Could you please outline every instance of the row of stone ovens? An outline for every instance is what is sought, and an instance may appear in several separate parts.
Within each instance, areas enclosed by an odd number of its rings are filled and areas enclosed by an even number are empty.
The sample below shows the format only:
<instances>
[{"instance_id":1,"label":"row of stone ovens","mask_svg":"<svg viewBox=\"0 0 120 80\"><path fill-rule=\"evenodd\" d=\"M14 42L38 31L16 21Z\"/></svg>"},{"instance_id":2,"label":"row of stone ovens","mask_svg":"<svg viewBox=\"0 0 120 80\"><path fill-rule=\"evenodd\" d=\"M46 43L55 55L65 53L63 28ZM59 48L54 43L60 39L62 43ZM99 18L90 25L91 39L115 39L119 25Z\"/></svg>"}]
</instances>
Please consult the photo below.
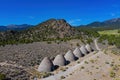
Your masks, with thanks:
<instances>
[{"instance_id":1,"label":"row of stone ovens","mask_svg":"<svg viewBox=\"0 0 120 80\"><path fill-rule=\"evenodd\" d=\"M83 57L83 56L88 54L89 53L93 51L93 50L89 44L88 44L84 46L79 47L81 48L77 47L73 52L70 50L64 55L61 54L57 55L53 61L51 60L47 57L44 58L40 64L38 68L38 71L41 72L50 72L54 70L55 70L56 66L62 66L66 65L71 62L76 60L81 57Z\"/></svg>"}]
</instances>

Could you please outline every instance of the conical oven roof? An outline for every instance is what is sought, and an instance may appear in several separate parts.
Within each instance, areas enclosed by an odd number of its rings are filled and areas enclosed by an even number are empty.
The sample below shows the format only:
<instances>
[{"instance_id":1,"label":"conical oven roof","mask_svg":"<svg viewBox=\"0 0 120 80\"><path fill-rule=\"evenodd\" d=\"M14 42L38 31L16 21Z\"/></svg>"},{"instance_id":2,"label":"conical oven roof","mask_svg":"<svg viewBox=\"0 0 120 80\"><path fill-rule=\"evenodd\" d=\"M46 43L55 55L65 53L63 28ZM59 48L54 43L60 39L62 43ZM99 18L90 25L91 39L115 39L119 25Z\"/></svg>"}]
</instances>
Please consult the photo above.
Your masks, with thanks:
<instances>
[{"instance_id":1,"label":"conical oven roof","mask_svg":"<svg viewBox=\"0 0 120 80\"><path fill-rule=\"evenodd\" d=\"M66 60L62 54L61 55L57 55L54 60L53 63L55 65L60 66L64 66L66 64Z\"/></svg>"},{"instance_id":2,"label":"conical oven roof","mask_svg":"<svg viewBox=\"0 0 120 80\"><path fill-rule=\"evenodd\" d=\"M49 72L53 70L54 66L51 60L47 57L45 57L40 64L38 68L38 71L41 72Z\"/></svg>"},{"instance_id":3,"label":"conical oven roof","mask_svg":"<svg viewBox=\"0 0 120 80\"><path fill-rule=\"evenodd\" d=\"M75 56L71 50L69 50L65 55L65 59L70 62L73 61L75 61Z\"/></svg>"}]
</instances>

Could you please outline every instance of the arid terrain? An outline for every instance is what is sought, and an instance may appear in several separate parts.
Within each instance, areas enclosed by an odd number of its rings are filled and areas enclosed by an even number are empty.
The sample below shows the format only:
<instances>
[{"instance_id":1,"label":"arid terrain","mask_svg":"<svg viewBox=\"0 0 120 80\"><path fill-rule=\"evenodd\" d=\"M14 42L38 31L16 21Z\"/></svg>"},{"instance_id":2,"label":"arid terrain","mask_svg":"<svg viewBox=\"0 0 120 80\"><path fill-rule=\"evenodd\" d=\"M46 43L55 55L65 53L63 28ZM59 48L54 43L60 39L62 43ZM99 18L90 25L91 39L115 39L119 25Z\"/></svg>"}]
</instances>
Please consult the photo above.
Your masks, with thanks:
<instances>
[{"instance_id":1,"label":"arid terrain","mask_svg":"<svg viewBox=\"0 0 120 80\"><path fill-rule=\"evenodd\" d=\"M26 30L20 31L12 31L0 32L0 74L3 78L4 76L9 80L32 80L37 78L39 80L69 80L119 80L120 78L119 76L120 72L120 53L119 49L120 45L120 40L119 42L120 36L118 35L105 35L101 32L105 29L103 28L92 28L84 27L74 27L69 24L63 19L50 19L46 21ZM38 71L38 68L40 64L45 57L49 57L52 63L54 61L56 56L60 54L64 56L70 49L72 53L77 47L81 52L81 53L76 53L82 55L86 55L81 57L77 59L79 60L75 60L64 66L57 67L57 69L53 64L54 70L50 72L42 72ZM94 51L88 54L87 48L83 50L85 50L86 53L84 54L84 51L82 52L83 48L82 51L80 48L84 46L85 47L88 43L90 46ZM110 23L115 19L108 21L110 25L111 24L116 24L118 23L120 19L116 19L118 21ZM119 29L115 30L118 31L115 33L119 34ZM112 33L106 30L104 33L108 32L109 33L107 34ZM75 54L74 55L76 58Z\"/></svg>"},{"instance_id":2,"label":"arid terrain","mask_svg":"<svg viewBox=\"0 0 120 80\"><path fill-rule=\"evenodd\" d=\"M5 74L10 74L6 76L9 77L13 80L17 80L17 78L21 79L22 80L33 80L35 76L36 76L38 80L119 80L120 78L120 53L119 55L120 51L118 48L117 50L115 46L113 46L103 45L97 42L97 39L91 44L93 48L94 46L94 51L85 56L78 59L79 60L74 61L69 64L65 66L62 66L50 73L49 72L48 75L51 74L53 74L47 77L47 76L47 74L45 74L44 75L45 77L40 79L39 76L43 75L43 74L39 74L41 73L37 71L38 66L43 58L45 57L49 57L53 60L55 56L59 54L65 54L69 49L73 50L78 46L78 42L80 47L81 46L84 44L79 40L71 40L67 42L63 42L59 44L53 42L50 44L49 44L46 42L41 42L29 44L11 45L6 45L5 47L1 47L0 49L1 54L0 58L1 59L0 66L0 72L4 73ZM6 54L2 54L3 53L8 53Z\"/></svg>"},{"instance_id":3,"label":"arid terrain","mask_svg":"<svg viewBox=\"0 0 120 80\"><path fill-rule=\"evenodd\" d=\"M45 72L44 76L46 77L39 79L41 78L38 76L44 75L37 71L39 65L41 61L44 57L49 57L53 60L56 55L60 54L64 54L69 50L71 49L72 51L78 46L86 45L77 39L76 39L65 42L58 43L52 42L51 43L45 42L38 42L27 44L11 45L7 45L3 47L1 45L0 50L0 71L1 73L8 74L7 77L12 79L13 80L19 79L24 80L33 80L35 76L36 76L38 80L41 79L39 80L119 80L120 78L120 55L120 50L118 49L114 46L105 45L98 43L97 39L96 38L92 44L91 42L91 46L94 50L94 51L85 56L80 58L74 62L74 61L71 63L65 66L60 67L47 75ZM51 74L53 75L48 75Z\"/></svg>"},{"instance_id":4,"label":"arid terrain","mask_svg":"<svg viewBox=\"0 0 120 80\"><path fill-rule=\"evenodd\" d=\"M13 78L11 79L16 80L18 78L23 79L21 78L29 80L30 76L36 76L33 74L29 73L29 71L32 67L33 70L35 66L35 70L37 65L38 66L43 58L46 57L51 57L49 58L54 59L54 57L58 54L65 54L69 49L73 49L72 50L79 44L79 45L83 45L83 43L79 40L70 40L70 41L58 43L53 42L49 43L45 42L37 42L29 44L25 44L13 45L7 45L3 47L1 45L0 50L0 72L5 74L9 74L6 76L9 78ZM93 44L92 44L93 46L95 45Z\"/></svg>"},{"instance_id":5,"label":"arid terrain","mask_svg":"<svg viewBox=\"0 0 120 80\"><path fill-rule=\"evenodd\" d=\"M47 78L41 79L39 80L119 80L120 78L120 54L119 56L120 50L114 50L115 46L110 46L103 49L100 49L98 45L96 43L96 48L97 46L98 51L95 51L91 53L84 57L83 57L76 61L69 64L69 65L62 67L61 67L57 70L53 72L55 74Z\"/></svg>"},{"instance_id":6,"label":"arid terrain","mask_svg":"<svg viewBox=\"0 0 120 80\"><path fill-rule=\"evenodd\" d=\"M0 58L0 80L120 80L120 0L0 0Z\"/></svg>"}]
</instances>

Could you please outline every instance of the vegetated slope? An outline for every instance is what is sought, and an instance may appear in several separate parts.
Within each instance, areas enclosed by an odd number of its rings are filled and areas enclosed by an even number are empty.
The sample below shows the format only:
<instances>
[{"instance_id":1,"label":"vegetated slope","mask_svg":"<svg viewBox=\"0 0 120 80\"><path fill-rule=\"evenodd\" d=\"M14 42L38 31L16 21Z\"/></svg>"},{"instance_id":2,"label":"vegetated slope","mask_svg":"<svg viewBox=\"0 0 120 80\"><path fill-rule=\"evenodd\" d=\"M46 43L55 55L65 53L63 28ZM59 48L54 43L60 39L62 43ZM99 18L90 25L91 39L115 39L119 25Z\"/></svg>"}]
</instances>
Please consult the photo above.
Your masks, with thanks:
<instances>
[{"instance_id":1,"label":"vegetated slope","mask_svg":"<svg viewBox=\"0 0 120 80\"><path fill-rule=\"evenodd\" d=\"M55 41L57 40L64 41L77 38L77 39L90 39L94 36L90 35L92 36L87 35L88 33L85 32L87 31L78 30L78 29L73 27L64 20L62 19L50 19L46 21L39 24L34 27L30 28L26 30L20 31L11 31L1 32L0 35L0 45L12 44L25 43L37 42L42 41ZM89 38L87 37L89 36ZM90 43L90 40L89 41Z\"/></svg>"},{"instance_id":2,"label":"vegetated slope","mask_svg":"<svg viewBox=\"0 0 120 80\"><path fill-rule=\"evenodd\" d=\"M33 36L37 36L39 38L59 38L70 37L74 35L75 35L76 32L74 28L71 28L73 27L69 24L63 19L58 20L54 19L50 19L46 21L39 24L35 27L29 29L25 31L26 33L31 34L32 34L31 37Z\"/></svg>"},{"instance_id":3,"label":"vegetated slope","mask_svg":"<svg viewBox=\"0 0 120 80\"><path fill-rule=\"evenodd\" d=\"M99 42L105 44L106 39L107 40L109 45L116 45L117 48L120 48L120 30L118 29L114 29L116 30L110 30L98 31L99 35L100 33Z\"/></svg>"},{"instance_id":4,"label":"vegetated slope","mask_svg":"<svg viewBox=\"0 0 120 80\"><path fill-rule=\"evenodd\" d=\"M104 35L120 35L120 33L118 29L114 29L116 30L110 30L98 31L99 34Z\"/></svg>"}]
</instances>

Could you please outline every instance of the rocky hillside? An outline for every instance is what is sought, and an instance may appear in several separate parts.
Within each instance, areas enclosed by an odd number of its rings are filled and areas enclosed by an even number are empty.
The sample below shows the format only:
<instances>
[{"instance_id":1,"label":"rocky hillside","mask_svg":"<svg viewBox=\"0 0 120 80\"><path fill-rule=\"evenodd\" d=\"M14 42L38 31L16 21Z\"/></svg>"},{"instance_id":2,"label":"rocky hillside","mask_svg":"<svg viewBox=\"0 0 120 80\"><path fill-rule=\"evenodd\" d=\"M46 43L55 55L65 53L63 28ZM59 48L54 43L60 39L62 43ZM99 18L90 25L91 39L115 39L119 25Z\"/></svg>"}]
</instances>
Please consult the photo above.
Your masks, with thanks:
<instances>
[{"instance_id":1,"label":"rocky hillside","mask_svg":"<svg viewBox=\"0 0 120 80\"><path fill-rule=\"evenodd\" d=\"M44 41L55 41L57 40L64 41L77 38L77 39L81 39L84 38L84 39L88 38L87 34L89 33L84 33L87 31L83 32L82 30L78 30L78 29L73 27L69 24L63 19L50 19L46 21L39 24L34 27L30 28L26 30L20 31L13 31L9 30L11 31L1 32L0 35L0 45L12 44L27 43L35 42Z\"/></svg>"},{"instance_id":2,"label":"rocky hillside","mask_svg":"<svg viewBox=\"0 0 120 80\"><path fill-rule=\"evenodd\" d=\"M43 37L53 38L60 37L60 38L69 37L73 35L75 35L75 33L76 33L74 28L71 28L73 27L69 24L63 19L57 19L59 20L55 19L50 19L46 21L39 24L35 27L31 28L24 32L31 33L33 35L41 35Z\"/></svg>"}]
</instances>

